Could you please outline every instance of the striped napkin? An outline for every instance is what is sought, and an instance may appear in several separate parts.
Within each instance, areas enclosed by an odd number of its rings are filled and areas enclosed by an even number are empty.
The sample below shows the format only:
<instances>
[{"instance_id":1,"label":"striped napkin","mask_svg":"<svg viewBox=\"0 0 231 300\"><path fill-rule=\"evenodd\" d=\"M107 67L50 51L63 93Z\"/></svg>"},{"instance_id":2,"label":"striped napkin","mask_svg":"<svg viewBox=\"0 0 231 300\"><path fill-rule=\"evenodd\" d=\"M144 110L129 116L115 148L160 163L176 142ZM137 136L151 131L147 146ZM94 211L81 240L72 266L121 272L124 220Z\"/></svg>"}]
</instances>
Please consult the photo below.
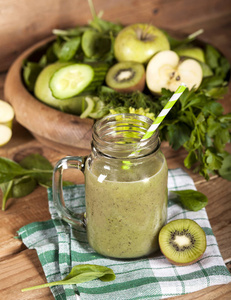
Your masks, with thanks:
<instances>
[{"instance_id":1,"label":"striped napkin","mask_svg":"<svg viewBox=\"0 0 231 300\"><path fill-rule=\"evenodd\" d=\"M25 245L30 249L36 249L39 258L48 282L60 280L66 276L70 271L72 267L78 264L96 264L111 267L116 275L116 279L111 282L103 282L97 279L92 281L76 285L56 286L50 288L56 300L74 300L78 299L85 300L123 300L160 299L187 294L214 285L225 284L231 282L231 276L224 263L210 225L205 209L203 209L198 212L193 212L183 209L169 196L168 221L181 218L187 218L195 220L205 231L207 238L207 248L202 258L195 264L188 266L178 267L169 263L160 252L150 257L134 260L119 260L106 258L96 253L88 244L85 230L73 228L65 222L59 219L52 202L52 190L48 189L49 206L52 219L44 222L36 222L25 226L20 229L18 233ZM173 190L196 189L192 179L181 169L169 170L168 181L168 185L169 191ZM73 203L83 210L85 210L84 201L84 185L65 187L64 194L66 204L73 208Z\"/></svg>"}]
</instances>

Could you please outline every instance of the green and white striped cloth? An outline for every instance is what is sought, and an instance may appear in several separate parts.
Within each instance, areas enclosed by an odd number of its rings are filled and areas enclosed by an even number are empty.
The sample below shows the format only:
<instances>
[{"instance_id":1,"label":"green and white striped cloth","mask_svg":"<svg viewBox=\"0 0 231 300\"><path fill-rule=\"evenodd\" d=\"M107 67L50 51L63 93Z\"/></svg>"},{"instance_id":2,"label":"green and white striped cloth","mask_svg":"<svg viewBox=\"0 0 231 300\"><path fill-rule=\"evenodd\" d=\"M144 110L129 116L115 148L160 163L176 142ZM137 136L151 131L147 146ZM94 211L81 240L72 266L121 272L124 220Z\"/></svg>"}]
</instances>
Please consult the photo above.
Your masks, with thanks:
<instances>
[{"instance_id":1,"label":"green and white striped cloth","mask_svg":"<svg viewBox=\"0 0 231 300\"><path fill-rule=\"evenodd\" d=\"M106 266L112 268L116 275L116 279L111 282L103 282L97 279L92 281L76 285L58 286L52 287L51 290L56 300L66 299L67 300L74 300L79 299L78 293L81 300L95 300L122 300L161 299L190 293L210 286L224 284L231 282L231 277L224 263L210 225L205 209L198 212L193 212L183 209L172 200L169 199L168 221L181 218L187 218L195 220L206 231L207 241L207 248L202 258L196 263L192 265L180 267L170 264L160 252L151 257L134 260L119 260L106 258L98 254L91 249L88 244L86 234L84 229L74 229L65 222L60 220L54 208L52 200L52 191L48 188L48 193L49 205L52 219L44 222L36 222L22 227L18 232L25 245L30 249L36 249L39 258L48 282L60 280L66 276L74 265L81 264L96 264ZM192 179L181 169L174 170L169 170L168 185L169 190L196 189ZM77 206L85 210L84 203L84 185L76 186L66 187L64 191L64 196L70 207Z\"/></svg>"}]
</instances>

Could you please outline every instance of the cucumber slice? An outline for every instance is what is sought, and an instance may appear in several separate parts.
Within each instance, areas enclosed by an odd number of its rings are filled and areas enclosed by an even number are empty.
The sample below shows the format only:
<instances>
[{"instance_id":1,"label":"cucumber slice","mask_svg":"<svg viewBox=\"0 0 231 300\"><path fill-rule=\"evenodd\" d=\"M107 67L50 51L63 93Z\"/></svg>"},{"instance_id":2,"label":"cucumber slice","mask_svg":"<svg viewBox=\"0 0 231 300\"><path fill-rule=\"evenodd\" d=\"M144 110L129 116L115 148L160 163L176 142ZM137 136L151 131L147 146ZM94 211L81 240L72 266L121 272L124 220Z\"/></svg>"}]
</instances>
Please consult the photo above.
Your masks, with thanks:
<instances>
[{"instance_id":1,"label":"cucumber slice","mask_svg":"<svg viewBox=\"0 0 231 300\"><path fill-rule=\"evenodd\" d=\"M94 77L94 69L90 65L84 64L74 64L65 66L56 71L51 78L49 85L51 90L54 97L58 99L64 99L72 97L79 94L93 81Z\"/></svg>"},{"instance_id":2,"label":"cucumber slice","mask_svg":"<svg viewBox=\"0 0 231 300\"><path fill-rule=\"evenodd\" d=\"M103 109L105 106L104 102L97 97L94 97L95 105L93 111L89 114L89 118L90 117L94 119L98 119L104 116L105 112Z\"/></svg>"},{"instance_id":3,"label":"cucumber slice","mask_svg":"<svg viewBox=\"0 0 231 300\"><path fill-rule=\"evenodd\" d=\"M8 127L8 126L0 124L0 146L2 146L8 143L10 140L12 136L12 132L11 128Z\"/></svg>"},{"instance_id":4,"label":"cucumber slice","mask_svg":"<svg viewBox=\"0 0 231 300\"><path fill-rule=\"evenodd\" d=\"M93 99L89 97L85 97L85 101L87 102L87 107L80 116L80 118L87 118L92 111L93 111L95 104L94 100Z\"/></svg>"},{"instance_id":5,"label":"cucumber slice","mask_svg":"<svg viewBox=\"0 0 231 300\"><path fill-rule=\"evenodd\" d=\"M38 99L44 103L61 111L72 114L79 115L82 113L82 103L85 102L85 97L90 95L92 93L86 92L88 93L82 93L75 97L68 98L63 100L55 98L52 94L51 89L50 91L49 84L50 80L54 73L56 71L62 67L69 65L71 64L69 63L63 63L57 62L47 66L42 70L37 78L35 85L34 93L37 99Z\"/></svg>"}]
</instances>

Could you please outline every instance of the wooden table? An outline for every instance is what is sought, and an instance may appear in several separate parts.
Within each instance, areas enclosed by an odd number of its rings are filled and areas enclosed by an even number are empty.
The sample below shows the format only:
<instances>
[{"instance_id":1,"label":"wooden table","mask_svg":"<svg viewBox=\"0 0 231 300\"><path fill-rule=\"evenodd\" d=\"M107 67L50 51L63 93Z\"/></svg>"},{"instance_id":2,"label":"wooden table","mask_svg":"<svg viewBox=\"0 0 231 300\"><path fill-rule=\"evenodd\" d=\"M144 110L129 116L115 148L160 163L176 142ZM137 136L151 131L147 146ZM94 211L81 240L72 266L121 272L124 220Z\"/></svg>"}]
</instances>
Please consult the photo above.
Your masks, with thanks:
<instances>
[{"instance_id":1,"label":"wooden table","mask_svg":"<svg viewBox=\"0 0 231 300\"><path fill-rule=\"evenodd\" d=\"M50 219L50 215L48 211L48 207L46 190L41 187L37 187L31 194L20 199L10 199L7 204L7 210L4 212L0 210L0 300L6 300L45 299L43 300L54 299L48 288L31 292L21 293L21 289L27 286L31 286L41 284L46 281L44 274L35 250L28 250L19 239L14 238L18 229L25 225L35 221L42 221ZM209 203L206 209L214 233L216 237L223 258L227 268L231 269L231 194L231 186L230 182L214 176L209 182L205 181L202 177L197 174L193 174L192 171L186 170L192 177L198 190L207 195ZM32 135L15 120L13 126L13 137L9 143L0 149L0 155L12 159L17 160L29 153L33 152L37 152L43 155L53 164L66 155L44 146L34 139ZM230 13L224 14L216 16L209 22L204 19L198 20L197 24L189 22L183 31L190 33L199 28L205 28L205 33L203 39L213 44L223 51L231 62L231 22ZM211 287L185 296L170 298L173 299L200 299L206 300L215 299L220 300L231 299L231 284ZM167 159L169 168L175 168L180 167L184 169L183 160L186 155L185 150L180 150L176 152L170 149L168 145L164 142L162 149ZM225 98L221 101L225 108L226 113L231 111L231 92L229 91ZM3 98L3 88L5 77L5 73L0 73L0 98ZM2 198L2 194L0 192L0 202ZM231 151L230 145L226 148Z\"/></svg>"}]
</instances>

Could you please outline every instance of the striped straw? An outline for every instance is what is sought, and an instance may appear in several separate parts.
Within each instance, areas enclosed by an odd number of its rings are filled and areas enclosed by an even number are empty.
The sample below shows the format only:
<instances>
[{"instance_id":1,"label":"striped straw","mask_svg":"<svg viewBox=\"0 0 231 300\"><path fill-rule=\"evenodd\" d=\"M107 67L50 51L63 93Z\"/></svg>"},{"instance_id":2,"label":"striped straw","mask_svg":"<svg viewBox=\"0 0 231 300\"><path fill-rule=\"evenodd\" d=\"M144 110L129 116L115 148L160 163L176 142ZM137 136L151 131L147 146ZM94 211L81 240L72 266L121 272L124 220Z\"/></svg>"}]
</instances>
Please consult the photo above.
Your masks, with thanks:
<instances>
[{"instance_id":1,"label":"striped straw","mask_svg":"<svg viewBox=\"0 0 231 300\"><path fill-rule=\"evenodd\" d=\"M149 128L142 138L141 141L142 141L151 137L164 119L176 102L185 90L186 88L186 86L183 82L178 88L176 91L169 100L165 106L159 114L153 123Z\"/></svg>"},{"instance_id":2,"label":"striped straw","mask_svg":"<svg viewBox=\"0 0 231 300\"><path fill-rule=\"evenodd\" d=\"M148 129L147 131L141 139L140 142L144 141L146 139L150 138L154 133L164 119L176 102L180 97L187 87L186 84L182 83L175 92L169 100L165 106L159 114L153 123ZM123 161L124 164L127 165L127 166L123 166L123 169L127 169L129 168L128 165L132 164L131 163L130 161ZM137 149L130 154L129 157L134 156L141 150Z\"/></svg>"}]
</instances>

